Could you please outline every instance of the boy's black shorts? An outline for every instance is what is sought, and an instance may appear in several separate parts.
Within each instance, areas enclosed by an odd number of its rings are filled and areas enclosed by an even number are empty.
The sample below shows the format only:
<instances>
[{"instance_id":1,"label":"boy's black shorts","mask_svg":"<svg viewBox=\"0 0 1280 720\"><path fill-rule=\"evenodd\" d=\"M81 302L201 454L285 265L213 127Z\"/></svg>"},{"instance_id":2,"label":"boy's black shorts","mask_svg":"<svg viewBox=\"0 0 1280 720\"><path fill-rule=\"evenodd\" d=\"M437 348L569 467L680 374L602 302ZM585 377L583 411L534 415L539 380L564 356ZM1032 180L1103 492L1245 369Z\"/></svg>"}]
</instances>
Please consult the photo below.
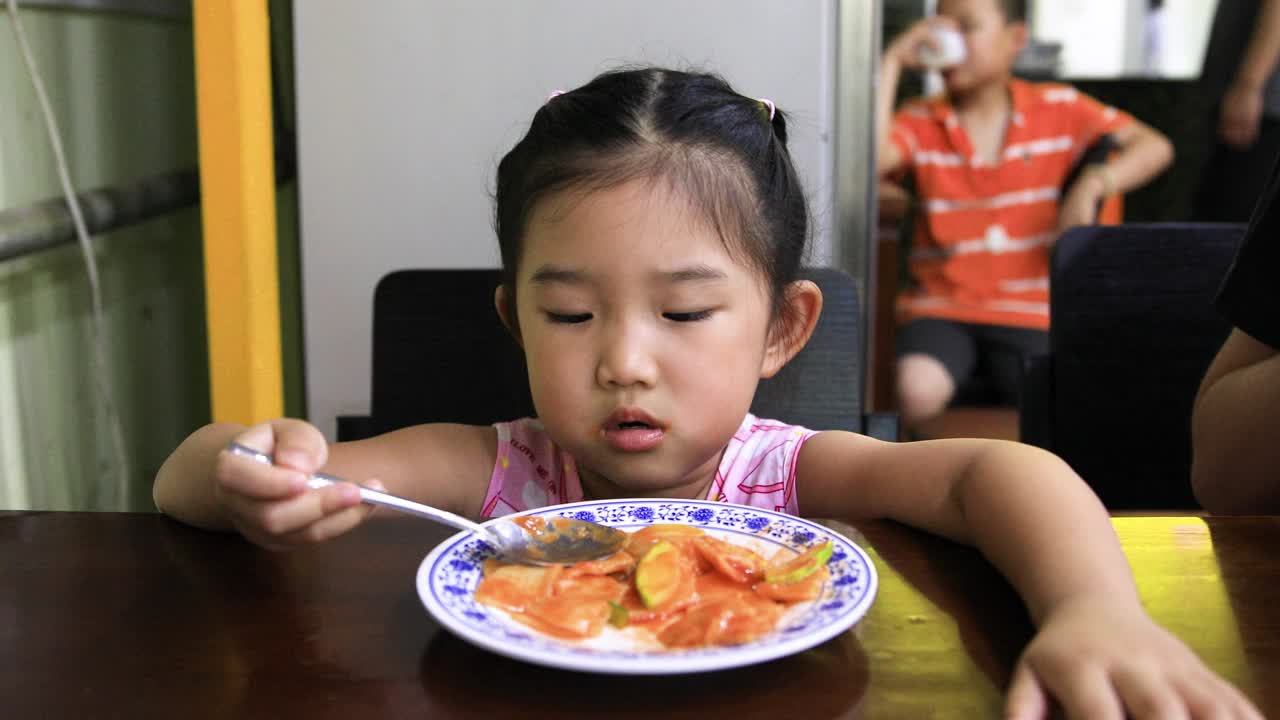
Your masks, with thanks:
<instances>
[{"instance_id":1,"label":"boy's black shorts","mask_svg":"<svg viewBox=\"0 0 1280 720\"><path fill-rule=\"evenodd\" d=\"M898 357L913 353L922 353L938 359L947 369L958 389L963 388L970 380L980 378L987 381L1004 403L1016 403L1019 397L1024 358L1030 355L1048 353L1048 332L1034 329L961 322L934 318L924 318L912 321L896 329L896 353Z\"/></svg>"}]
</instances>

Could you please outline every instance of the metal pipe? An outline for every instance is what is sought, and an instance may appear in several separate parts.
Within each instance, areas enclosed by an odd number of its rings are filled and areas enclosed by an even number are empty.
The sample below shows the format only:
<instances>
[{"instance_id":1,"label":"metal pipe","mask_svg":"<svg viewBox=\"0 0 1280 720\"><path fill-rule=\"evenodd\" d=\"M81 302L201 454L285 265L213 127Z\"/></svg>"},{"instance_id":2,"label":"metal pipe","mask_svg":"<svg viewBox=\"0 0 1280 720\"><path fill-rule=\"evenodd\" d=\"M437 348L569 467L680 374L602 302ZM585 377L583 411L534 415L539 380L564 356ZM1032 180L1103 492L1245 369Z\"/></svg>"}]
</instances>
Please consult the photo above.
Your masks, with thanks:
<instances>
[{"instance_id":1,"label":"metal pipe","mask_svg":"<svg viewBox=\"0 0 1280 720\"><path fill-rule=\"evenodd\" d=\"M112 12L164 20L191 22L191 5L189 0L21 0L22 7L99 12Z\"/></svg>"},{"instance_id":2,"label":"metal pipe","mask_svg":"<svg viewBox=\"0 0 1280 720\"><path fill-rule=\"evenodd\" d=\"M875 318L877 193L876 95L882 28L882 0L839 0L837 11L835 139L834 185L837 222L837 241L833 247L833 265L862 280L861 355L868 364L875 357L874 334L871 330ZM864 367L860 374L860 397L865 406L870 395L869 381Z\"/></svg>"},{"instance_id":3,"label":"metal pipe","mask_svg":"<svg viewBox=\"0 0 1280 720\"><path fill-rule=\"evenodd\" d=\"M85 191L78 194L88 231L95 235L153 218L171 211L197 204L200 200L199 177L195 168L153 176L131 184ZM58 197L25 207L0 211L0 262L52 248L75 240L75 232L66 199Z\"/></svg>"}]
</instances>

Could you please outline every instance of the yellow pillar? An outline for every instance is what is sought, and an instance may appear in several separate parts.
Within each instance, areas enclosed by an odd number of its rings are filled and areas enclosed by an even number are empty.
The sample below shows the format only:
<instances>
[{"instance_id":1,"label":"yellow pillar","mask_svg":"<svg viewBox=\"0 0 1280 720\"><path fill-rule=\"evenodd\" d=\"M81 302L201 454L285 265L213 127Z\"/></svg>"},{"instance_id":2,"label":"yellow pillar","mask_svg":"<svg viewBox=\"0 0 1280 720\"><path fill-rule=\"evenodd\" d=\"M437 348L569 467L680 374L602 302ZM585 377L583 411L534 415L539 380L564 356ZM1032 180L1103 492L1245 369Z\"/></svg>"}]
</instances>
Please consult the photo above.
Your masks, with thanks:
<instances>
[{"instance_id":1,"label":"yellow pillar","mask_svg":"<svg viewBox=\"0 0 1280 720\"><path fill-rule=\"evenodd\" d=\"M283 415L283 398L269 53L268 0L194 0L193 11L209 358L213 420L250 424Z\"/></svg>"}]
</instances>

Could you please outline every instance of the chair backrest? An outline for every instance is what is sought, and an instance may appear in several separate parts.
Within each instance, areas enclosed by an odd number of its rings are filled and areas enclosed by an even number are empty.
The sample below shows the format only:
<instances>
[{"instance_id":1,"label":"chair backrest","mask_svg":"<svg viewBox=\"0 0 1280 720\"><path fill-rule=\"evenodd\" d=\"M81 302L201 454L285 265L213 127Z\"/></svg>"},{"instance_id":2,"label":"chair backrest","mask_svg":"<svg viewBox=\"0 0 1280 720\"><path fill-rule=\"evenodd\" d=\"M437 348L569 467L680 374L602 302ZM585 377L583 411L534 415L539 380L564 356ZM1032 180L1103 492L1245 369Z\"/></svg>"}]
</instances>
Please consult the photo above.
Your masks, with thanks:
<instances>
[{"instance_id":1,"label":"chair backrest","mask_svg":"<svg viewBox=\"0 0 1280 720\"><path fill-rule=\"evenodd\" d=\"M494 292L500 281L500 271L485 269L409 270L394 271L380 280L374 294L371 413L376 433L420 423L447 422L481 425L534 414L523 353L500 321L494 308Z\"/></svg>"},{"instance_id":2,"label":"chair backrest","mask_svg":"<svg viewBox=\"0 0 1280 720\"><path fill-rule=\"evenodd\" d=\"M1200 379L1231 328L1215 311L1212 300L1242 238L1243 225L1152 224L1078 227L1065 233L1055 246L1051 270L1049 358L1032 363L1024 390L1023 439L1058 453L1096 490L1109 509L1196 508L1190 485L1190 413Z\"/></svg>"},{"instance_id":3,"label":"chair backrest","mask_svg":"<svg viewBox=\"0 0 1280 720\"><path fill-rule=\"evenodd\" d=\"M862 350L859 284L846 273L834 268L808 268L801 273L803 277L816 283L823 293L824 306L814 333L804 348L775 377L760 381L751 409L752 413L760 417L772 418L818 430L835 429L864 432L864 422L861 374L867 368Z\"/></svg>"},{"instance_id":4,"label":"chair backrest","mask_svg":"<svg viewBox=\"0 0 1280 720\"><path fill-rule=\"evenodd\" d=\"M523 355L498 318L493 306L493 293L501 279L497 270L438 270L416 269L391 272L378 283L374 300L371 417L339 419L339 439L345 440L424 422L451 422L485 424L534 414ZM865 366L861 354L859 297L857 281L837 269L806 268L803 276L816 282L824 292L824 310L811 341L775 378L762 381L752 406L752 413L814 428L859 431L864 429L860 375Z\"/></svg>"}]
</instances>

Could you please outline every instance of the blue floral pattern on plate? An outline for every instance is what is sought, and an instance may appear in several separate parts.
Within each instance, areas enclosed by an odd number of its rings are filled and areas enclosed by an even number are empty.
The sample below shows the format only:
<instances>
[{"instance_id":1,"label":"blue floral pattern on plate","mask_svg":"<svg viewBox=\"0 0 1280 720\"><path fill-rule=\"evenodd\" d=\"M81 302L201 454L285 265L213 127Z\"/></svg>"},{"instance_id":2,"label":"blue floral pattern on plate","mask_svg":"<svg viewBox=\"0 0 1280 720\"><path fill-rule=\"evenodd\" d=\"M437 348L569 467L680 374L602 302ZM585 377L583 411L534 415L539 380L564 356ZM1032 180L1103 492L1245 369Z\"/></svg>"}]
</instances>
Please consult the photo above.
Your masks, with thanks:
<instances>
[{"instance_id":1,"label":"blue floral pattern on plate","mask_svg":"<svg viewBox=\"0 0 1280 720\"><path fill-rule=\"evenodd\" d=\"M846 630L864 615L874 599L878 581L874 566L864 551L838 532L803 519L758 508L716 502L637 499L583 502L548 507L520 514L587 519L632 531L654 523L680 523L696 526L723 539L747 543L760 549L789 547L796 550L830 538L835 548L828 566L831 578L816 601L795 606L786 613L776 632L749 644L686 650L659 649L628 642L620 633L608 644L565 641L545 636L512 620L501 611L475 602L472 594L480 580L483 561L494 554L490 547L467 533L459 533L437 546L420 564L416 580L418 593L427 610L447 629L473 643L500 654L538 664L575 670L621 674L670 674L715 670L761 662L805 650Z\"/></svg>"}]
</instances>

